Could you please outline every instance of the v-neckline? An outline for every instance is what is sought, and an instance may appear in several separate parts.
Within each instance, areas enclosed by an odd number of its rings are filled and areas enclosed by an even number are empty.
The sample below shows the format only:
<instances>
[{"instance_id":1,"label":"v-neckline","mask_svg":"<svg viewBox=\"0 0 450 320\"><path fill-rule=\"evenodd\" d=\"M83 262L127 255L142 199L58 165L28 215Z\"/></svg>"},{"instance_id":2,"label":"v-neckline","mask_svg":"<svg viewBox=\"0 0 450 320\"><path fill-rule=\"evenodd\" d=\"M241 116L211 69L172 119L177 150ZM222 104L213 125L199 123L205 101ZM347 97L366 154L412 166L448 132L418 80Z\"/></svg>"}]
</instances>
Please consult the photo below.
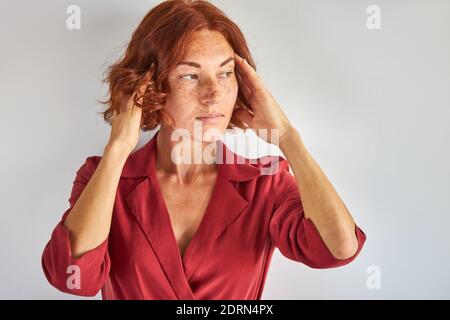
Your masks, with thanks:
<instances>
[{"instance_id":1,"label":"v-neckline","mask_svg":"<svg viewBox=\"0 0 450 320\"><path fill-rule=\"evenodd\" d=\"M143 178L126 197L126 202L137 223L148 241L149 249L153 251L162 271L166 276L178 299L191 299L196 298L189 282L202 262L208 255L214 254L214 243L224 236L226 231L245 211L249 204L247 196L241 194L239 182L248 181L260 175L260 170L249 164L238 165L235 161L231 164L224 164L221 154L224 156L229 153L235 158L234 153L220 140L218 141L219 153L216 158L218 173L216 184L199 226L182 257L174 235L170 219L163 202L156 175L155 154L155 141L158 133L157 131L147 146L137 151L130 156L123 170L121 177L130 178Z\"/></svg>"},{"instance_id":2,"label":"v-neckline","mask_svg":"<svg viewBox=\"0 0 450 320\"><path fill-rule=\"evenodd\" d=\"M174 230L171 217L163 195L160 182L157 176L156 168L157 166L157 141L155 136L155 141L153 157L153 161L155 170L151 173L154 180L154 184L156 193L161 205L163 218L165 219L169 231L170 240L176 247L178 256L184 268L186 263L186 259L192 248L198 240L199 235L204 228L207 220L210 214L211 214L209 209L217 193L220 176L218 171L219 169L216 163L216 168L217 172L216 177L210 198L206 206L199 224L197 228L185 249L182 255Z\"/></svg>"}]
</instances>

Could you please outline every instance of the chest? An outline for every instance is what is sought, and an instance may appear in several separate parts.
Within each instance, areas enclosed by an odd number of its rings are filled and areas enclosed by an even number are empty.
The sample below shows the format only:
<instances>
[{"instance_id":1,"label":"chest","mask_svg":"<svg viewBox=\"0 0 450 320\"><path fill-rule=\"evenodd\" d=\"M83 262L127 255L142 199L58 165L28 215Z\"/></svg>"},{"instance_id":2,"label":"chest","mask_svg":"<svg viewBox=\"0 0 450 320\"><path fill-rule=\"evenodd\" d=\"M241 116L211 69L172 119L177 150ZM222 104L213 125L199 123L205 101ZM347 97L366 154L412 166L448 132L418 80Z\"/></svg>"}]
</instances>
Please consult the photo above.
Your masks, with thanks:
<instances>
[{"instance_id":1,"label":"chest","mask_svg":"<svg viewBox=\"0 0 450 320\"><path fill-rule=\"evenodd\" d=\"M182 257L184 253L199 227L212 196L215 184L215 177L211 177L201 182L191 186L180 186L179 184L168 181L164 178L160 178L160 188L164 203L169 215L173 232Z\"/></svg>"}]
</instances>

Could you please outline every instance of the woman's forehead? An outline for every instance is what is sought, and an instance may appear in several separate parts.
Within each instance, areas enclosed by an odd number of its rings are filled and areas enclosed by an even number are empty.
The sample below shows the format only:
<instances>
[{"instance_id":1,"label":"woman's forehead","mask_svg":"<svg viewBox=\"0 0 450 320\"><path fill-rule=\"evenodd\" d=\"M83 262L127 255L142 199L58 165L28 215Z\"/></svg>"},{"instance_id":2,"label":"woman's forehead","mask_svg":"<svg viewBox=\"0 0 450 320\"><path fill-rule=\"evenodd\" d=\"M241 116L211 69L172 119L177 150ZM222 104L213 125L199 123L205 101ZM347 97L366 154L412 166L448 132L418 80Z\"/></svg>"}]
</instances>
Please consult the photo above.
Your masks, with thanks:
<instances>
[{"instance_id":1,"label":"woman's forehead","mask_svg":"<svg viewBox=\"0 0 450 320\"><path fill-rule=\"evenodd\" d=\"M213 62L222 62L218 60L223 58L225 59L233 55L234 51L226 39L221 33L217 32L205 31L195 33L188 43L185 50L182 60L187 60L189 61L198 59L207 60Z\"/></svg>"}]
</instances>

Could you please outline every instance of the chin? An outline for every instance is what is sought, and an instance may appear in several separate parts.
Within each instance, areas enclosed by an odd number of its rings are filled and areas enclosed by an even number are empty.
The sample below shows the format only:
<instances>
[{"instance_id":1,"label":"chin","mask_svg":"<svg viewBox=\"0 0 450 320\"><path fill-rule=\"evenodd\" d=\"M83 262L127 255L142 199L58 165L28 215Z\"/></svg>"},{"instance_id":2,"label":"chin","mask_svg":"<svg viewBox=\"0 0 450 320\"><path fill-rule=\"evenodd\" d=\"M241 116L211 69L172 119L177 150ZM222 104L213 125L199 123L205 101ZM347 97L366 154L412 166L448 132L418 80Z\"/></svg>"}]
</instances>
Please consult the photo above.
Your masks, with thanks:
<instances>
[{"instance_id":1,"label":"chin","mask_svg":"<svg viewBox=\"0 0 450 320\"><path fill-rule=\"evenodd\" d=\"M205 128L204 127L202 134L201 140L204 142L213 142L219 140L223 135L225 131L226 130L222 127L224 126L209 126Z\"/></svg>"}]
</instances>

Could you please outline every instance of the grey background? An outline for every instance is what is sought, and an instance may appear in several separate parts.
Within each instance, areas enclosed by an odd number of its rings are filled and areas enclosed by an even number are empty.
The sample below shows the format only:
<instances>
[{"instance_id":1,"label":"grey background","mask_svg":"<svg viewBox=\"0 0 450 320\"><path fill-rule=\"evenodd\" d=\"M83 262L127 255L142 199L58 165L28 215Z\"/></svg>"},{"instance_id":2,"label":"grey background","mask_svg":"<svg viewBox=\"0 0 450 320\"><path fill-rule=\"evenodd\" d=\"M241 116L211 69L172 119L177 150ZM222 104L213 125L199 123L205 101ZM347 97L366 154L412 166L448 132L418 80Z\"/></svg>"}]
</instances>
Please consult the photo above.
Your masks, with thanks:
<instances>
[{"instance_id":1,"label":"grey background","mask_svg":"<svg viewBox=\"0 0 450 320\"><path fill-rule=\"evenodd\" d=\"M363 251L352 264L336 269L316 270L286 259L277 251L274 255L265 288L263 299L387 299L450 298L450 238L449 171L450 37L450 1L362 1L311 1L236 1L213 1L238 23L246 35L261 76L302 136L309 150L325 172L368 237ZM73 1L51 0L31 1L0 1L0 71L1 139L0 292L1 299L79 299L59 292L47 283L40 265L42 250L58 220L66 208L75 172L89 155L101 155L111 128L96 113L104 108L95 101L105 96L106 88L100 81L105 68L117 58L145 13L159 1ZM71 31L66 28L66 7L71 4L80 5L82 12L82 29ZM373 3L381 8L381 30L368 30L366 8ZM377 265L381 271L381 290L370 290L367 286L367 267ZM143 134L139 147L151 137L152 133Z\"/></svg>"}]
</instances>

